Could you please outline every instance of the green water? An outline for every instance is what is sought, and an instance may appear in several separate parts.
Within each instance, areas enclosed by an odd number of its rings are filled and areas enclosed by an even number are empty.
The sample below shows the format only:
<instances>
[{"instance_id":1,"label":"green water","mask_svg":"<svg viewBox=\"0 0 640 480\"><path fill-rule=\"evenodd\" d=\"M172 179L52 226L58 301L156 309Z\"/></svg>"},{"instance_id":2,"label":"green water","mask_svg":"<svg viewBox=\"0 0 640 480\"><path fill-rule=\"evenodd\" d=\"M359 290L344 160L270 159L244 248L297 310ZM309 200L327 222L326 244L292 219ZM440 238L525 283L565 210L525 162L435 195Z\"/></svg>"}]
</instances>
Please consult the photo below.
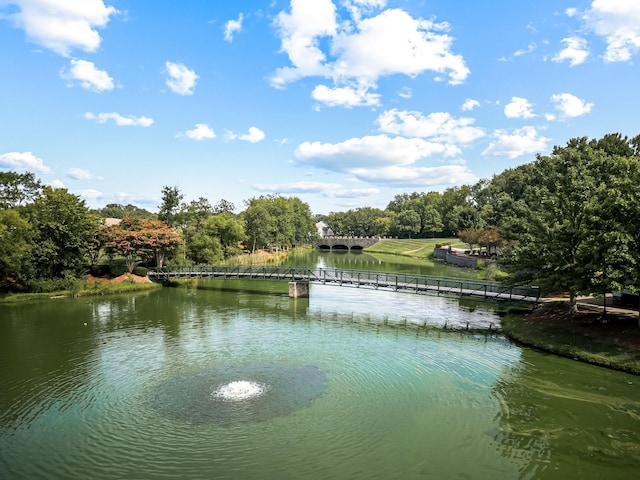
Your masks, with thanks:
<instances>
[{"instance_id":1,"label":"green water","mask_svg":"<svg viewBox=\"0 0 640 480\"><path fill-rule=\"evenodd\" d=\"M521 348L494 334L473 334L430 327L497 325L499 318L488 305L462 306L456 299L312 284L310 299L291 299L280 293L255 293L257 282L265 292L287 287L256 280L233 285L222 282L200 283L201 289L162 289L143 294L50 301L0 307L0 478L14 479L203 479L635 479L640 465L640 379ZM258 396L235 401L216 394L235 381L261 385Z\"/></svg>"}]
</instances>

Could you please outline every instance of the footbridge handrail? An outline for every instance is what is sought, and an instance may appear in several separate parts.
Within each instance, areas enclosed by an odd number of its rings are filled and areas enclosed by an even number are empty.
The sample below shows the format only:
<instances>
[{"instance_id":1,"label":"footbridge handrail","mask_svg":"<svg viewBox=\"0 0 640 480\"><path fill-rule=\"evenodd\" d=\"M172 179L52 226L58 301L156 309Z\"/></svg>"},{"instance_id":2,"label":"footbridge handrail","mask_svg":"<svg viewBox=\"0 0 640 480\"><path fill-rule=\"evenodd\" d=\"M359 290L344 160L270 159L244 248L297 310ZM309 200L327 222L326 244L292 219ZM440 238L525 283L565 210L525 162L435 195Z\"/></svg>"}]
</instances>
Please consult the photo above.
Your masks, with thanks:
<instances>
[{"instance_id":1,"label":"footbridge handrail","mask_svg":"<svg viewBox=\"0 0 640 480\"><path fill-rule=\"evenodd\" d=\"M382 272L367 270L356 270L332 268L256 265L231 266L225 265L200 265L196 266L174 266L148 270L151 280L168 280L182 278L227 278L302 281L325 284L330 283L345 286L378 288L415 293L426 293L449 294L464 296L472 296L502 300L519 301L538 303L540 298L539 288L532 286L509 286L498 282L422 275L418 274Z\"/></svg>"}]
</instances>

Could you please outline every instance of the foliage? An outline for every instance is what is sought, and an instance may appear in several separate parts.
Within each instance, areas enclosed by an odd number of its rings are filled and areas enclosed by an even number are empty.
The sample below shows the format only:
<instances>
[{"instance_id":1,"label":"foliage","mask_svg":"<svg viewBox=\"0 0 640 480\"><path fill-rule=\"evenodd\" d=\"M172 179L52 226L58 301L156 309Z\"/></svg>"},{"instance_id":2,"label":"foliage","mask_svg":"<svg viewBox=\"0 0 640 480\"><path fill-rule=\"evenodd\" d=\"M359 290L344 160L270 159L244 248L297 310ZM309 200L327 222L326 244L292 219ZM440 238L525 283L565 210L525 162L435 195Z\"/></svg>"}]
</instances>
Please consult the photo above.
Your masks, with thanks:
<instances>
[{"instance_id":1,"label":"foliage","mask_svg":"<svg viewBox=\"0 0 640 480\"><path fill-rule=\"evenodd\" d=\"M172 187L168 186L163 186L162 191L162 201L160 207L159 205L158 219L171 227L179 225L181 221L180 214L180 208L181 202L184 197L180 190L177 186Z\"/></svg>"},{"instance_id":2,"label":"foliage","mask_svg":"<svg viewBox=\"0 0 640 480\"><path fill-rule=\"evenodd\" d=\"M287 198L276 195L270 195L251 198L246 202L247 206L241 217L244 222L247 239L247 245L254 253L256 249L269 248L279 249L284 248L289 248L295 245L309 241L317 235L312 215L307 204L300 201L297 197Z\"/></svg>"},{"instance_id":3,"label":"foliage","mask_svg":"<svg viewBox=\"0 0 640 480\"><path fill-rule=\"evenodd\" d=\"M21 174L16 172L8 171L10 172L0 172L0 209L9 209L23 206L33 201L42 194L42 185L40 181L36 179L34 174L30 172Z\"/></svg>"},{"instance_id":4,"label":"foliage","mask_svg":"<svg viewBox=\"0 0 640 480\"><path fill-rule=\"evenodd\" d=\"M131 217L147 219L151 219L156 218L154 214L144 209L131 204L124 205L112 203L107 205L101 209L96 210L96 213L103 218L114 218L121 219L127 217Z\"/></svg>"},{"instance_id":5,"label":"foliage","mask_svg":"<svg viewBox=\"0 0 640 480\"><path fill-rule=\"evenodd\" d=\"M161 268L167 255L171 254L177 249L181 242L179 234L164 223L158 220L146 220L138 218L126 217L118 225L106 226L101 227L98 235L103 243L103 248L108 255L115 256L120 256L124 258L127 266L127 270L131 273L138 262L147 262L154 258L157 266Z\"/></svg>"},{"instance_id":6,"label":"foliage","mask_svg":"<svg viewBox=\"0 0 640 480\"><path fill-rule=\"evenodd\" d=\"M148 269L144 267L140 266L136 266L133 270L133 274L138 276L145 277L146 277L148 273Z\"/></svg>"},{"instance_id":7,"label":"foliage","mask_svg":"<svg viewBox=\"0 0 640 480\"><path fill-rule=\"evenodd\" d=\"M42 196L36 198L33 203L25 207L26 215L33 228L33 264L36 271L36 276L47 279L72 277L80 275L85 270L85 255L91 246L98 223L98 219L87 208L84 201L75 195L68 193L66 189L54 189L50 187L44 187Z\"/></svg>"},{"instance_id":8,"label":"foliage","mask_svg":"<svg viewBox=\"0 0 640 480\"><path fill-rule=\"evenodd\" d=\"M30 276L31 264L31 254L33 249L32 234L32 228L28 221L21 216L17 211L13 209L7 210L0 210L0 290L5 290L9 288L9 283L8 278L12 278L12 283L17 285L21 283Z\"/></svg>"}]
</instances>

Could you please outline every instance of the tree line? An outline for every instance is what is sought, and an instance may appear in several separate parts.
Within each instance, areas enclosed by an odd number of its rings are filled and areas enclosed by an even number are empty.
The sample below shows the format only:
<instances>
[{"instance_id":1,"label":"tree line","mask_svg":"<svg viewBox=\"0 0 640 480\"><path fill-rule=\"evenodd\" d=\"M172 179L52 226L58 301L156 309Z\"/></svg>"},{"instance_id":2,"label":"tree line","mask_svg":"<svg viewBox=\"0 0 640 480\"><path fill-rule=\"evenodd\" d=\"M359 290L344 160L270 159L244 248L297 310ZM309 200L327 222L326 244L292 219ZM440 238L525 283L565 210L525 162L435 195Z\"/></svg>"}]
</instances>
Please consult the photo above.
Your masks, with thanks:
<instances>
[{"instance_id":1,"label":"tree line","mask_svg":"<svg viewBox=\"0 0 640 480\"><path fill-rule=\"evenodd\" d=\"M164 186L157 215L134 206L112 204L91 212L81 199L65 190L42 186L32 173L0 172L0 280L4 289L17 285L32 289L34 283L78 277L96 252L129 258L132 266L141 261L156 264L164 262L215 263L245 250L288 248L311 241L316 235L315 222L322 219L336 235L354 236L447 237L455 234L470 244L499 246L499 264L510 273L509 281L516 283L536 283L546 292L568 292L572 300L578 295L625 289L640 291L640 135L632 139L615 132L599 139L573 138L564 146L556 146L550 155L537 155L534 161L505 171L471 185L453 187L440 192L420 192L397 194L384 209L365 207L313 217L308 205L298 198L269 195L245 200L245 209L236 215L234 205L223 199L213 206L205 197L186 203L179 187ZM102 217L128 218L119 228L150 230L128 239L121 230L99 230ZM96 232L110 233L109 243ZM136 254L126 254L126 248L133 248Z\"/></svg>"},{"instance_id":2,"label":"tree line","mask_svg":"<svg viewBox=\"0 0 640 480\"><path fill-rule=\"evenodd\" d=\"M108 259L107 267L116 259L124 263L125 270L132 272L141 265L162 267L166 261L183 264L213 264L248 250L265 249L286 249L309 242L317 236L314 219L308 206L297 197L287 198L277 195L261 196L245 201L246 209L239 214L234 213L235 205L223 199L213 206L204 197L185 204L183 193L176 187L165 186L162 190L162 201L157 214L132 205L110 204L99 210L90 210L83 200L65 190L43 186L33 173L0 172L0 291L51 291L70 288L89 271L103 273L105 269L95 268L101 260ZM105 225L106 218L119 220Z\"/></svg>"}]
</instances>

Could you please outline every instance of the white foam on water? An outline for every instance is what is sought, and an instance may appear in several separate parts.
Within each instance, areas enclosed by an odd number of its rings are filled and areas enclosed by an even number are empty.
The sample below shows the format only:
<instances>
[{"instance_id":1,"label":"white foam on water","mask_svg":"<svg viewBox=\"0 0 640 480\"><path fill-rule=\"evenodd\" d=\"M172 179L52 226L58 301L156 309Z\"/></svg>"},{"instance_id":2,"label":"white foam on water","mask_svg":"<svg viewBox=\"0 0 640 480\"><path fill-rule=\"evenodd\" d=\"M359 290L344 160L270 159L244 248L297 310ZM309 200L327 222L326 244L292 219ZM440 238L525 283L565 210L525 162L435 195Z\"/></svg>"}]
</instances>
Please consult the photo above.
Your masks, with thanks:
<instances>
[{"instance_id":1,"label":"white foam on water","mask_svg":"<svg viewBox=\"0 0 640 480\"><path fill-rule=\"evenodd\" d=\"M229 401L239 401L257 397L264 393L268 390L267 386L259 383L244 380L242 381L235 381L221 385L212 393L213 397Z\"/></svg>"}]
</instances>

